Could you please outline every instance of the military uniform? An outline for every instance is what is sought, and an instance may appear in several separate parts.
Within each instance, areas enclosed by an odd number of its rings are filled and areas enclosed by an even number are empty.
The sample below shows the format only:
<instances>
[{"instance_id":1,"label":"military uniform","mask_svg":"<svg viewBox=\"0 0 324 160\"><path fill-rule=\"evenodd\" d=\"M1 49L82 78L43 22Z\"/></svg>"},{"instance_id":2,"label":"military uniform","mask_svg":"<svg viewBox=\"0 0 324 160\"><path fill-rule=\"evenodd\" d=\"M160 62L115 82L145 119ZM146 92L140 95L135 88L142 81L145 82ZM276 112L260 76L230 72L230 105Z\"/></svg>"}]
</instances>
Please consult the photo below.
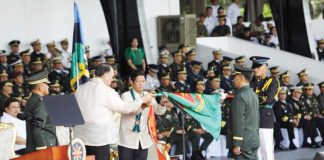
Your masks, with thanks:
<instances>
[{"instance_id":1,"label":"military uniform","mask_svg":"<svg viewBox=\"0 0 324 160\"><path fill-rule=\"evenodd\" d=\"M214 71L216 75L220 75L222 73L221 60L213 60L209 62L208 65L208 69L211 69L209 68L214 67ZM219 50L215 50L217 51L213 51L213 55L218 54L216 55L221 55L221 51Z\"/></svg>"},{"instance_id":2,"label":"military uniform","mask_svg":"<svg viewBox=\"0 0 324 160\"><path fill-rule=\"evenodd\" d=\"M39 95L35 93L32 93L31 97L29 99L26 104L26 107L24 108L24 112L28 114L30 114L43 120L45 121L43 122L37 122L36 124L30 121L26 121L27 129L27 138L26 153L29 153L37 150L38 149L44 149L44 147L53 146L58 145L55 136L48 132L40 128L41 127L45 129L49 130L55 134L55 128L51 123L46 109L43 101L42 96ZM40 83L47 83L49 82L47 78L48 72L44 71L26 79L30 85L36 85Z\"/></svg>"},{"instance_id":3,"label":"military uniform","mask_svg":"<svg viewBox=\"0 0 324 160\"><path fill-rule=\"evenodd\" d=\"M23 97L28 96L30 92L28 87L29 87L28 85L24 83L25 84L19 85L15 83L13 83L13 92L12 97Z\"/></svg>"},{"instance_id":4,"label":"military uniform","mask_svg":"<svg viewBox=\"0 0 324 160\"><path fill-rule=\"evenodd\" d=\"M20 59L20 57L18 53L14 53L12 51L7 57L9 65L10 64ZM13 47L14 46L18 47L20 45L20 41L18 40L14 40L10 42L9 41L9 46Z\"/></svg>"},{"instance_id":5,"label":"military uniform","mask_svg":"<svg viewBox=\"0 0 324 160\"><path fill-rule=\"evenodd\" d=\"M31 61L41 60L43 64L45 61L46 57L44 53L33 51L31 54ZM37 39L37 40L32 42L31 45L33 46L37 45L41 45L40 41Z\"/></svg>"},{"instance_id":6,"label":"military uniform","mask_svg":"<svg viewBox=\"0 0 324 160\"><path fill-rule=\"evenodd\" d=\"M177 63L173 62L170 66L171 72L170 73L171 79L172 81L176 81L178 72L180 70L183 68L184 68L184 67L183 63Z\"/></svg>"},{"instance_id":7,"label":"military uniform","mask_svg":"<svg viewBox=\"0 0 324 160\"><path fill-rule=\"evenodd\" d=\"M32 73L31 68L31 63L29 62L24 62L22 61L24 69L24 73L22 74L24 74L24 78L30 77ZM19 53L20 57L25 56L30 56L29 49L28 49L26 50L25 50Z\"/></svg>"},{"instance_id":8,"label":"military uniform","mask_svg":"<svg viewBox=\"0 0 324 160\"><path fill-rule=\"evenodd\" d=\"M229 117L227 135L227 147L230 151L235 147L240 147L242 152L238 155L235 155L234 158L239 160L242 159L257 159L257 150L260 144L259 139L259 135L258 131L259 125L259 113L258 111L259 105L257 96L250 87L251 86L247 85L239 88L232 102L229 112ZM235 74L252 74L252 70L242 67L238 65L235 65Z\"/></svg>"},{"instance_id":9,"label":"military uniform","mask_svg":"<svg viewBox=\"0 0 324 160\"><path fill-rule=\"evenodd\" d=\"M177 80L174 85L175 91L176 92L188 93L191 92L191 86L185 81L183 81ZM177 74L187 74L185 67L181 68L183 69L178 70Z\"/></svg>"},{"instance_id":10,"label":"military uniform","mask_svg":"<svg viewBox=\"0 0 324 160\"><path fill-rule=\"evenodd\" d=\"M171 72L171 69L169 65L165 64L159 64L158 67L158 77L161 78L163 74L167 74Z\"/></svg>"},{"instance_id":11,"label":"military uniform","mask_svg":"<svg viewBox=\"0 0 324 160\"><path fill-rule=\"evenodd\" d=\"M324 115L324 94L322 91L317 97L317 99L319 103L318 108L319 108L319 112L321 113L319 113L322 117L319 122L321 123L317 125L323 126L324 124L324 117L323 119ZM324 127L322 127L320 128L319 129L322 137L324 137ZM324 82L319 83L318 85L320 88L321 90L324 86ZM324 141L322 141L322 145L324 145Z\"/></svg>"},{"instance_id":12,"label":"military uniform","mask_svg":"<svg viewBox=\"0 0 324 160\"><path fill-rule=\"evenodd\" d=\"M320 48L319 46L316 48L317 52L319 61L324 61L324 48ZM322 39L319 41L319 45L324 44L324 39Z\"/></svg>"},{"instance_id":13,"label":"military uniform","mask_svg":"<svg viewBox=\"0 0 324 160\"><path fill-rule=\"evenodd\" d=\"M187 81L189 84L192 90L193 93L194 91L194 90L196 82L200 79L204 79L204 77L200 72L196 73L195 73L192 71L188 73L191 73L188 76L188 81ZM200 69L201 69L201 62L195 61L192 62L192 67L196 67Z\"/></svg>"},{"instance_id":14,"label":"military uniform","mask_svg":"<svg viewBox=\"0 0 324 160\"><path fill-rule=\"evenodd\" d=\"M299 78L302 76L307 76L308 74L306 71L306 69L304 69L297 74ZM295 85L298 86L303 86L308 82L304 82L300 81Z\"/></svg>"},{"instance_id":15,"label":"military uniform","mask_svg":"<svg viewBox=\"0 0 324 160\"><path fill-rule=\"evenodd\" d=\"M1 90L0 96L0 118L3 114L4 110L5 106L4 106L6 101L9 99L10 99L10 95L8 95L4 94ZM12 88L13 84L9 81L3 81L5 82L1 82L0 85L1 89L2 90L4 86L11 86Z\"/></svg>"},{"instance_id":16,"label":"military uniform","mask_svg":"<svg viewBox=\"0 0 324 160\"><path fill-rule=\"evenodd\" d=\"M207 37L208 36L208 32L206 26L202 23L198 21L196 25L197 25L197 37Z\"/></svg>"},{"instance_id":17,"label":"military uniform","mask_svg":"<svg viewBox=\"0 0 324 160\"><path fill-rule=\"evenodd\" d=\"M230 30L229 26L227 26L226 24L221 26L220 25L215 27L212 32L212 36L226 36L230 34Z\"/></svg>"},{"instance_id":18,"label":"military uniform","mask_svg":"<svg viewBox=\"0 0 324 160\"><path fill-rule=\"evenodd\" d=\"M234 90L234 85L233 80L231 76L227 76L221 75L221 80L220 87L227 93L232 93ZM232 69L228 66L230 65L226 65L221 68L224 70L230 70Z\"/></svg>"}]
</instances>

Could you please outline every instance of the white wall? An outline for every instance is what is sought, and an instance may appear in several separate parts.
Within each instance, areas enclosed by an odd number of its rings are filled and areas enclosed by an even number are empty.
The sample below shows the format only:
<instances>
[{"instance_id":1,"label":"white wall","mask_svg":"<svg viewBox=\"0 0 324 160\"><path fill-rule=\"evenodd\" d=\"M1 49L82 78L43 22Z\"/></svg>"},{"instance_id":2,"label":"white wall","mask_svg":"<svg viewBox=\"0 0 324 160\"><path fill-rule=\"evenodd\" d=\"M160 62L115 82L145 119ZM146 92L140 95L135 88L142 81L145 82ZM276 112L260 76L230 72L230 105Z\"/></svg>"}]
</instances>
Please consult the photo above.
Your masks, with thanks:
<instances>
[{"instance_id":1,"label":"white wall","mask_svg":"<svg viewBox=\"0 0 324 160\"><path fill-rule=\"evenodd\" d=\"M197 59L203 62L204 68L206 68L208 62L212 60L212 51L218 49L222 49L224 55L234 58L244 54L247 58L247 65L249 67L251 66L251 62L248 58L252 56L261 56L270 57L269 63L269 67L277 65L280 66L280 74L281 73L287 70L291 73L291 81L294 85L298 82L298 78L296 74L302 70L302 69L306 68L309 75L310 81L317 85L319 82L324 81L324 75L323 73L324 63L317 61L313 59L297 55L289 52L278 50L268 47L232 37L220 37L216 38L197 38ZM315 91L319 92L317 86Z\"/></svg>"},{"instance_id":2,"label":"white wall","mask_svg":"<svg viewBox=\"0 0 324 160\"><path fill-rule=\"evenodd\" d=\"M58 48L60 48L59 41L67 37L71 43L72 42L74 21L73 8L74 0L0 0L0 20L1 24L0 35L1 35L0 42L0 49L9 50L8 42L14 39L19 39L22 43L20 47L20 51L31 47L30 42L38 38L42 41L42 52L47 52L46 43L55 40ZM79 8L82 23L84 39L86 45L90 45L90 49L93 55L92 56L96 55L104 51L109 37L106 23L102 9L101 4L99 0L77 0ZM73 50L71 46L69 50Z\"/></svg>"},{"instance_id":3,"label":"white wall","mask_svg":"<svg viewBox=\"0 0 324 160\"><path fill-rule=\"evenodd\" d=\"M137 0L139 18L144 46L148 63L156 63L158 58L157 28L157 26L156 17L160 16L169 15L180 15L180 6L179 0Z\"/></svg>"}]
</instances>

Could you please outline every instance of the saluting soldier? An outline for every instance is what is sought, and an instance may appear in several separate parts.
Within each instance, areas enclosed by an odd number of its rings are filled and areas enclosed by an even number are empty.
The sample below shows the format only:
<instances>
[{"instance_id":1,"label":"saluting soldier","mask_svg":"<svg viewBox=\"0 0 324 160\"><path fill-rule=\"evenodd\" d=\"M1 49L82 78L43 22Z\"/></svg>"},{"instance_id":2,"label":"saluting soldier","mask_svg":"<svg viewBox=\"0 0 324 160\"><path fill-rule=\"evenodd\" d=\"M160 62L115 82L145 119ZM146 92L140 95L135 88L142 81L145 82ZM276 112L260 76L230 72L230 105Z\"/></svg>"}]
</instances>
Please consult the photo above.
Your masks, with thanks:
<instances>
[{"instance_id":1,"label":"saluting soldier","mask_svg":"<svg viewBox=\"0 0 324 160\"><path fill-rule=\"evenodd\" d=\"M297 74L299 78L300 81L295 85L297 86L304 86L304 84L308 83L308 74L306 70L307 69L304 69Z\"/></svg>"},{"instance_id":2,"label":"saluting soldier","mask_svg":"<svg viewBox=\"0 0 324 160\"><path fill-rule=\"evenodd\" d=\"M317 138L317 133L315 124L313 123L312 122L312 118L310 114L310 109L309 109L301 98L302 92L302 86L291 87L291 92L292 92L291 96L287 101L293 106L294 110L294 114L293 118L298 119L299 121L299 123L298 128L302 128L304 137L303 144L302 146L305 147L317 147L315 141L316 136ZM307 141L308 137L310 137L312 141L312 143L308 143Z\"/></svg>"},{"instance_id":3,"label":"saluting soldier","mask_svg":"<svg viewBox=\"0 0 324 160\"><path fill-rule=\"evenodd\" d=\"M178 70L178 71L177 75L178 73L177 79L178 79L175 83L174 85L176 93L177 92L187 93L191 92L191 88L189 84L187 82L187 72L185 67L181 68L183 69Z\"/></svg>"},{"instance_id":4,"label":"saluting soldier","mask_svg":"<svg viewBox=\"0 0 324 160\"><path fill-rule=\"evenodd\" d=\"M323 119L324 115L324 82L322 82L318 84L320 91L320 93L317 97L317 99L319 103L319 107L320 115L322 116L318 116L321 118L319 118L320 120L318 125L322 126L324 123L324 117ZM324 135L324 127L320 128L319 128L322 138ZM322 141L322 145L324 145L324 141Z\"/></svg>"},{"instance_id":5,"label":"saluting soldier","mask_svg":"<svg viewBox=\"0 0 324 160\"><path fill-rule=\"evenodd\" d=\"M279 66L272 66L274 67L270 67L269 69L272 77L279 78L279 74L280 70L279 72Z\"/></svg>"},{"instance_id":6,"label":"saluting soldier","mask_svg":"<svg viewBox=\"0 0 324 160\"><path fill-rule=\"evenodd\" d=\"M184 69L183 58L182 54L178 51L172 53L174 61L173 62L170 66L171 72L170 74L171 78L172 81L176 81L177 79L178 71L182 69L183 67Z\"/></svg>"},{"instance_id":7,"label":"saluting soldier","mask_svg":"<svg viewBox=\"0 0 324 160\"><path fill-rule=\"evenodd\" d=\"M245 67L246 66L245 62L246 64L246 58L243 54L242 56L240 56L236 58L235 59L235 63L238 65Z\"/></svg>"},{"instance_id":8,"label":"saluting soldier","mask_svg":"<svg viewBox=\"0 0 324 160\"><path fill-rule=\"evenodd\" d=\"M268 65L267 61L271 58L266 57L256 56L252 56L249 60L253 61L252 68L254 72L254 77L252 80L250 85L258 96L259 100L260 122L260 127L259 131L260 135L260 149L258 155L259 159L274 160L274 147L273 138L274 118L273 105L275 101L275 97L276 97L279 91L280 84L279 80L275 77L267 77L266 74L268 70Z\"/></svg>"},{"instance_id":9,"label":"saluting soldier","mask_svg":"<svg viewBox=\"0 0 324 160\"><path fill-rule=\"evenodd\" d=\"M46 58L45 54L41 52L41 43L39 39L36 40L31 43L31 45L33 48L33 52L31 54L31 61L33 61L40 60L43 64L44 62L46 59Z\"/></svg>"},{"instance_id":10,"label":"saluting soldier","mask_svg":"<svg viewBox=\"0 0 324 160\"><path fill-rule=\"evenodd\" d=\"M9 55L7 56L8 60L9 65L10 64L20 59L19 53L19 49L20 41L18 40L13 40L9 42L10 49L11 51Z\"/></svg>"},{"instance_id":11,"label":"saluting soldier","mask_svg":"<svg viewBox=\"0 0 324 160\"><path fill-rule=\"evenodd\" d=\"M32 94L28 101L24 110L25 113L30 114L45 121L39 122L36 124L29 121L26 122L27 127L27 138L26 153L29 153L38 150L46 149L47 147L54 146L58 145L55 136L48 132L44 132L41 128L45 128L45 129L49 130L55 134L56 131L54 126L51 123L44 103L42 97L48 95L49 95L48 84L49 83L48 78L48 71L44 71L30 77L26 80L31 87Z\"/></svg>"},{"instance_id":12,"label":"saluting soldier","mask_svg":"<svg viewBox=\"0 0 324 160\"><path fill-rule=\"evenodd\" d=\"M304 95L303 93L302 99L304 102L306 106L309 110L309 115L310 115L312 119L311 120L312 123L319 128L324 128L323 124L321 123L320 123L322 116L320 113L319 106L316 96L314 93L314 84L312 83L306 83L303 87ZM320 148L320 145L314 141L316 140L314 138L312 146L315 147ZM318 136L317 131L315 130L313 131L317 133L312 133L317 136ZM319 130L322 131L324 130ZM323 136L323 133L322 134Z\"/></svg>"},{"instance_id":13,"label":"saluting soldier","mask_svg":"<svg viewBox=\"0 0 324 160\"><path fill-rule=\"evenodd\" d=\"M30 50L28 49L26 50L25 50L19 53L21 58L24 69L24 76L25 78L30 77L32 72L31 71L31 53L29 52Z\"/></svg>"},{"instance_id":14,"label":"saluting soldier","mask_svg":"<svg viewBox=\"0 0 324 160\"><path fill-rule=\"evenodd\" d=\"M192 92L196 91L194 90L196 82L200 79L204 79L204 77L201 72L201 62L197 61L192 61L191 64L191 71L189 71L188 79L187 83L188 82L192 90Z\"/></svg>"},{"instance_id":15,"label":"saluting soldier","mask_svg":"<svg viewBox=\"0 0 324 160\"><path fill-rule=\"evenodd\" d=\"M299 120L295 118L293 118L294 114L294 110L292 105L286 101L287 96L287 92L288 88L284 87L280 87L280 90L278 96L278 101L276 102L275 103L273 108L276 119L280 126L280 128L286 128L288 132L289 140L290 142L289 149L297 149L297 148L294 144L293 139L295 138L294 131L294 127L297 127L299 122ZM277 147L284 150L286 148L280 144L280 143L282 136L283 135L277 135L280 137L275 137L276 143L276 147ZM282 132L277 132L280 133Z\"/></svg>"},{"instance_id":16,"label":"saluting soldier","mask_svg":"<svg viewBox=\"0 0 324 160\"><path fill-rule=\"evenodd\" d=\"M213 57L214 59L208 63L208 69L212 67L214 67L214 70L216 75L220 75L222 72L221 64L222 56L221 50L217 50L212 52L213 53Z\"/></svg>"},{"instance_id":17,"label":"saluting soldier","mask_svg":"<svg viewBox=\"0 0 324 160\"><path fill-rule=\"evenodd\" d=\"M222 72L223 74L221 76L221 82L220 86L226 93L233 94L234 88L234 86L232 76L232 71L229 65L226 65L222 67Z\"/></svg>"},{"instance_id":18,"label":"saluting soldier","mask_svg":"<svg viewBox=\"0 0 324 160\"><path fill-rule=\"evenodd\" d=\"M259 104L257 95L253 91L249 84L252 77L252 70L238 65L234 65L235 69L234 76L234 84L238 91L237 91L230 108L229 115L227 138L227 148L233 152L235 160L248 159L254 160L258 159L257 156L257 151L260 143L259 138L259 131L258 133L259 125Z\"/></svg>"}]
</instances>

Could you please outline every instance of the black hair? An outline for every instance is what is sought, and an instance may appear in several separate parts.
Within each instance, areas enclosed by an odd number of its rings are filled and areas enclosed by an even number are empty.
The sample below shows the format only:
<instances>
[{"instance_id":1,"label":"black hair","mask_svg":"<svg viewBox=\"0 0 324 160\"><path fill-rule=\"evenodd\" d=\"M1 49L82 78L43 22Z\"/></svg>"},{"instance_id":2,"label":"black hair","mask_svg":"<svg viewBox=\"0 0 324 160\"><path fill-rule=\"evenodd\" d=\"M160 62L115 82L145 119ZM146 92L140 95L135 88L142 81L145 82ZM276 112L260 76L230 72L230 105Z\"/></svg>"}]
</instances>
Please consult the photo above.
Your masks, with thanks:
<instances>
[{"instance_id":1,"label":"black hair","mask_svg":"<svg viewBox=\"0 0 324 160\"><path fill-rule=\"evenodd\" d=\"M199 18L204 17L206 17L204 13L200 13L199 16Z\"/></svg>"},{"instance_id":2,"label":"black hair","mask_svg":"<svg viewBox=\"0 0 324 160\"><path fill-rule=\"evenodd\" d=\"M220 10L224 10L224 8L223 7L219 7L217 11L218 13Z\"/></svg>"},{"instance_id":3,"label":"black hair","mask_svg":"<svg viewBox=\"0 0 324 160\"><path fill-rule=\"evenodd\" d=\"M206 12L210 9L211 9L213 8L209 6L205 8L207 9L205 10Z\"/></svg>"},{"instance_id":4,"label":"black hair","mask_svg":"<svg viewBox=\"0 0 324 160\"><path fill-rule=\"evenodd\" d=\"M237 20L242 19L244 17L242 16L237 16Z\"/></svg>"},{"instance_id":5,"label":"black hair","mask_svg":"<svg viewBox=\"0 0 324 160\"><path fill-rule=\"evenodd\" d=\"M103 63L99 65L98 65L96 69L95 70L95 75L99 77L101 77L106 73L110 72L112 68L109 64Z\"/></svg>"},{"instance_id":6,"label":"black hair","mask_svg":"<svg viewBox=\"0 0 324 160\"><path fill-rule=\"evenodd\" d=\"M9 108L9 105L14 102L18 102L19 104L19 101L18 100L13 98L10 98L4 102L4 108Z\"/></svg>"},{"instance_id":7,"label":"black hair","mask_svg":"<svg viewBox=\"0 0 324 160\"><path fill-rule=\"evenodd\" d=\"M130 76L130 78L132 81L136 81L134 80L139 76L144 76L145 78L145 76L144 72L140 71L141 70L137 70L133 72L132 72Z\"/></svg>"}]
</instances>

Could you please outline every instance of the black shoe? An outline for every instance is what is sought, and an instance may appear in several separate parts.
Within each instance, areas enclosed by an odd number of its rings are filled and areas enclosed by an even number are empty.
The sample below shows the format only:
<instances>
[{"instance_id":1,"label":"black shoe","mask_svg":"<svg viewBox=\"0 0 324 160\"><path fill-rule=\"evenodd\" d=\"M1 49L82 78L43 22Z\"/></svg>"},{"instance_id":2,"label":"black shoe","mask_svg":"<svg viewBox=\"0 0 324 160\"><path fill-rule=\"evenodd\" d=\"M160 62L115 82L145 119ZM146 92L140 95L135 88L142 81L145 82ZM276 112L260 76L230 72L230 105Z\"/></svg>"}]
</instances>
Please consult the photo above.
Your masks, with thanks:
<instances>
[{"instance_id":1,"label":"black shoe","mask_svg":"<svg viewBox=\"0 0 324 160\"><path fill-rule=\"evenodd\" d=\"M298 148L293 144L295 143L290 143L289 149L294 150Z\"/></svg>"},{"instance_id":2,"label":"black shoe","mask_svg":"<svg viewBox=\"0 0 324 160\"><path fill-rule=\"evenodd\" d=\"M304 148L308 148L312 147L312 145L306 142L304 142L302 146Z\"/></svg>"},{"instance_id":3,"label":"black shoe","mask_svg":"<svg viewBox=\"0 0 324 160\"><path fill-rule=\"evenodd\" d=\"M206 157L202 154L201 150L199 153L198 151L198 157L197 155L198 159L205 160L206 160Z\"/></svg>"}]
</instances>

